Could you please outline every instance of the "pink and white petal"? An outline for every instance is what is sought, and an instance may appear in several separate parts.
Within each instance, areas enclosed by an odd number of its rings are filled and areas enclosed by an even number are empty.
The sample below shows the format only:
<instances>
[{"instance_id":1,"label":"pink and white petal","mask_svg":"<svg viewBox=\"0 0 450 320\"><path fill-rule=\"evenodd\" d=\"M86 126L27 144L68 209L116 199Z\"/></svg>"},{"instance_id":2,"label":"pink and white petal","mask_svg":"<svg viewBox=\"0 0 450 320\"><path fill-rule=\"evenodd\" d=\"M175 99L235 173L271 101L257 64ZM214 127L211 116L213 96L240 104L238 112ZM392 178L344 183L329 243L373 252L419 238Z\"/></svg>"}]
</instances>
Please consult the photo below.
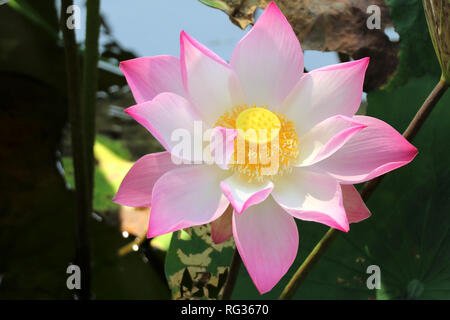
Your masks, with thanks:
<instances>
[{"instance_id":1,"label":"pink and white petal","mask_svg":"<svg viewBox=\"0 0 450 320\"><path fill-rule=\"evenodd\" d=\"M353 185L341 185L342 192L343 196L343 202L349 223L356 223L364 220L371 216L371 214L369 210L362 199L359 192L355 188Z\"/></svg>"},{"instance_id":2,"label":"pink and white petal","mask_svg":"<svg viewBox=\"0 0 450 320\"><path fill-rule=\"evenodd\" d=\"M297 166L309 166L330 156L345 144L350 138L367 126L349 117L338 115L325 119L316 125L304 135L299 138L299 143L300 147Z\"/></svg>"},{"instance_id":3,"label":"pink and white petal","mask_svg":"<svg viewBox=\"0 0 450 320\"><path fill-rule=\"evenodd\" d=\"M318 123L332 116L341 115L351 117L355 114L359 107L361 102L364 78L369 61L369 57L358 60L334 65L314 70L304 75L299 81L283 103L280 112L282 113L296 125L297 133L303 135Z\"/></svg>"},{"instance_id":4,"label":"pink and white petal","mask_svg":"<svg viewBox=\"0 0 450 320\"><path fill-rule=\"evenodd\" d=\"M212 222L211 227L211 231L212 239L215 244L219 244L224 242L231 238L232 234L232 219L233 209L230 204L223 214L217 219Z\"/></svg>"},{"instance_id":5,"label":"pink and white petal","mask_svg":"<svg viewBox=\"0 0 450 320\"><path fill-rule=\"evenodd\" d=\"M191 166L172 170L163 175L154 185L152 196L152 206L150 214L148 233L148 238L153 237L192 226L206 224L220 217L229 205L229 201L223 195L220 189L219 184L223 177L223 171L215 166L201 165L197 166Z\"/></svg>"},{"instance_id":6,"label":"pink and white petal","mask_svg":"<svg viewBox=\"0 0 450 320\"><path fill-rule=\"evenodd\" d=\"M248 104L260 106L267 105L270 109L277 110L282 102L303 74L303 53L299 42L289 23L276 4L272 1L250 31L240 41L235 48L230 59L230 63L240 78Z\"/></svg>"},{"instance_id":7,"label":"pink and white petal","mask_svg":"<svg viewBox=\"0 0 450 320\"><path fill-rule=\"evenodd\" d=\"M368 126L354 136L341 148L330 157L314 165L314 168L326 172L344 184L355 184L367 181L407 164L412 161L417 154L417 149L407 141L404 137L388 124L378 119L365 116L355 116L354 119Z\"/></svg>"},{"instance_id":8,"label":"pink and white petal","mask_svg":"<svg viewBox=\"0 0 450 320\"><path fill-rule=\"evenodd\" d=\"M228 166L234 152L234 142L239 132L235 129L226 128L222 127L215 127L212 131L210 141L210 149L213 162L217 164L221 169L228 170L229 168Z\"/></svg>"},{"instance_id":9,"label":"pink and white petal","mask_svg":"<svg viewBox=\"0 0 450 320\"><path fill-rule=\"evenodd\" d=\"M153 57L143 57L124 61L120 63L120 68L125 76L128 84L137 103L142 103L153 99L154 97L163 92L170 92L175 93L181 96L186 96L182 81L180 62L177 57L169 56L157 56Z\"/></svg>"},{"instance_id":10,"label":"pink and white petal","mask_svg":"<svg viewBox=\"0 0 450 320\"><path fill-rule=\"evenodd\" d=\"M182 30L180 38L182 79L185 89L188 94L190 99L196 107L204 120L212 127L222 115L236 105L243 105L245 101L239 79L236 74L229 65L213 52L198 42Z\"/></svg>"},{"instance_id":11,"label":"pink and white petal","mask_svg":"<svg viewBox=\"0 0 450 320\"><path fill-rule=\"evenodd\" d=\"M124 178L113 200L115 202L122 205L134 207L145 207L151 205L152 193L153 186L162 175L169 171L179 167L173 163L171 155L169 152L160 152L146 155L137 160L128 172Z\"/></svg>"},{"instance_id":12,"label":"pink and white petal","mask_svg":"<svg viewBox=\"0 0 450 320\"><path fill-rule=\"evenodd\" d=\"M294 168L292 174L277 180L272 195L276 202L290 214L295 217L302 220L318 222L340 230L346 232L350 229L343 204L341 188L336 180L325 175L299 168Z\"/></svg>"},{"instance_id":13,"label":"pink and white petal","mask_svg":"<svg viewBox=\"0 0 450 320\"><path fill-rule=\"evenodd\" d=\"M295 259L297 253L299 240L297 227L294 219L281 208L270 197L267 200L258 205L250 207L242 214L233 214L233 234L236 246L249 274L258 290L262 294L271 290L286 273Z\"/></svg>"},{"instance_id":14,"label":"pink and white petal","mask_svg":"<svg viewBox=\"0 0 450 320\"><path fill-rule=\"evenodd\" d=\"M183 137L191 142L192 138L196 136L195 124L201 121L199 116L188 100L178 95L171 93L161 93L152 100L127 108L125 111L139 123L147 129L164 147L167 151L172 152L175 147L180 145L179 137ZM181 150L174 155L182 160L190 160L194 158L191 151L181 152L186 150Z\"/></svg>"},{"instance_id":15,"label":"pink and white petal","mask_svg":"<svg viewBox=\"0 0 450 320\"><path fill-rule=\"evenodd\" d=\"M230 202L237 214L240 214L245 211L248 207L255 205L264 201L269 195L274 187L272 182L270 180L266 179L260 182L248 182L247 180L243 180L237 173L220 182L220 186L223 192Z\"/></svg>"}]
</instances>

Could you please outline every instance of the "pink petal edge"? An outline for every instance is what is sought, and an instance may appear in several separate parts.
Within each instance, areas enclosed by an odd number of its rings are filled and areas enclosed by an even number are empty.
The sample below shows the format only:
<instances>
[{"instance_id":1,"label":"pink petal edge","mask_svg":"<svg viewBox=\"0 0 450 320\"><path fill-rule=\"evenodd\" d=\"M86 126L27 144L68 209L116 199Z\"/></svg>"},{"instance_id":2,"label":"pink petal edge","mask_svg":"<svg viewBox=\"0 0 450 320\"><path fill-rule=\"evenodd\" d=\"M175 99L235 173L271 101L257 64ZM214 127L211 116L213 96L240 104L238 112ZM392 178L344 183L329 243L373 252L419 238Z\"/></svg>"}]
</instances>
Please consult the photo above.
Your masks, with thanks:
<instances>
[{"instance_id":1,"label":"pink petal edge","mask_svg":"<svg viewBox=\"0 0 450 320\"><path fill-rule=\"evenodd\" d=\"M281 103L303 74L303 52L299 42L291 26L275 2L271 2L248 33L240 40L233 51L229 62L238 75L242 84L248 105L267 106L274 110L278 109Z\"/></svg>"},{"instance_id":2,"label":"pink petal edge","mask_svg":"<svg viewBox=\"0 0 450 320\"><path fill-rule=\"evenodd\" d=\"M188 133L191 137L195 137L194 126L196 122L201 121L200 117L196 112L192 105L184 98L172 93L161 93L152 100L128 108L124 111L128 114L149 131L163 146L167 151L172 152L172 149L180 143L179 141L172 141L172 135L176 129ZM191 160L193 155L191 157L176 154L180 159Z\"/></svg>"},{"instance_id":3,"label":"pink petal edge","mask_svg":"<svg viewBox=\"0 0 450 320\"><path fill-rule=\"evenodd\" d=\"M264 201L269 195L273 189L274 186L272 182L268 180L266 180L260 183L250 183L246 181L242 181L237 175L234 175L220 182L220 186L224 194L228 199L236 212L236 213L240 214L244 212L248 207L255 205Z\"/></svg>"},{"instance_id":4,"label":"pink petal edge","mask_svg":"<svg viewBox=\"0 0 450 320\"><path fill-rule=\"evenodd\" d=\"M362 199L359 193L353 185L341 185L342 192L343 196L343 203L347 216L349 223L357 223L366 219L370 217L371 213Z\"/></svg>"},{"instance_id":5,"label":"pink petal edge","mask_svg":"<svg viewBox=\"0 0 450 320\"><path fill-rule=\"evenodd\" d=\"M272 195L276 202L285 210L294 217L302 220L318 222L345 232L349 232L349 225L343 204L342 192L338 182L333 178L321 173L302 168L296 168L290 175L277 180Z\"/></svg>"},{"instance_id":6,"label":"pink petal edge","mask_svg":"<svg viewBox=\"0 0 450 320\"><path fill-rule=\"evenodd\" d=\"M207 124L212 127L220 117L232 107L238 105L243 105L245 101L239 79L231 66L212 51L200 43L183 31L180 36L180 55L182 79L184 87L188 95L190 100Z\"/></svg>"},{"instance_id":7,"label":"pink petal edge","mask_svg":"<svg viewBox=\"0 0 450 320\"><path fill-rule=\"evenodd\" d=\"M153 187L156 182L162 175L171 170L179 167L172 162L172 158L169 152L160 152L146 155L137 160L125 176L113 200L115 202L122 205L134 207L146 207L151 205L152 191Z\"/></svg>"},{"instance_id":8,"label":"pink petal edge","mask_svg":"<svg viewBox=\"0 0 450 320\"><path fill-rule=\"evenodd\" d=\"M303 75L302 77L283 102L280 111L289 119L295 123L297 134L302 135L309 131L313 126L330 117L338 115L352 117L360 107L365 73L369 62L369 58L366 58L358 60L329 66L312 71Z\"/></svg>"},{"instance_id":9,"label":"pink petal edge","mask_svg":"<svg viewBox=\"0 0 450 320\"><path fill-rule=\"evenodd\" d=\"M153 99L154 97L163 92L171 92L182 96L186 96L181 77L181 68L179 59L176 57L164 55L166 56L143 57L122 61L119 66L126 79L128 84L137 103L142 103Z\"/></svg>"},{"instance_id":10,"label":"pink petal edge","mask_svg":"<svg viewBox=\"0 0 450 320\"><path fill-rule=\"evenodd\" d=\"M152 194L152 205L149 222L147 237L153 237L192 226L205 224L213 221L221 216L229 205L229 202L220 190L219 183L223 176L222 171L215 166L201 165L175 169L170 171L165 174L155 183Z\"/></svg>"},{"instance_id":11,"label":"pink petal edge","mask_svg":"<svg viewBox=\"0 0 450 320\"><path fill-rule=\"evenodd\" d=\"M314 127L302 137L300 137L299 142L302 147L300 148L299 161L298 166L309 166L329 157L346 143L349 139L367 126L349 117L338 115L325 119Z\"/></svg>"},{"instance_id":12,"label":"pink petal edge","mask_svg":"<svg viewBox=\"0 0 450 320\"><path fill-rule=\"evenodd\" d=\"M263 294L271 290L286 273L294 261L297 254L299 241L297 226L293 218L282 209L270 198L260 204L249 208L242 215L233 214L233 236L240 255L250 276L259 292Z\"/></svg>"},{"instance_id":13,"label":"pink petal edge","mask_svg":"<svg viewBox=\"0 0 450 320\"><path fill-rule=\"evenodd\" d=\"M363 123L368 126L354 136L341 148L330 157L314 165L313 167L330 175L339 181L343 184L354 184L367 181L405 165L412 161L418 153L417 149L410 143L398 132L388 124L378 119L366 116L355 116L354 119L359 122Z\"/></svg>"}]
</instances>

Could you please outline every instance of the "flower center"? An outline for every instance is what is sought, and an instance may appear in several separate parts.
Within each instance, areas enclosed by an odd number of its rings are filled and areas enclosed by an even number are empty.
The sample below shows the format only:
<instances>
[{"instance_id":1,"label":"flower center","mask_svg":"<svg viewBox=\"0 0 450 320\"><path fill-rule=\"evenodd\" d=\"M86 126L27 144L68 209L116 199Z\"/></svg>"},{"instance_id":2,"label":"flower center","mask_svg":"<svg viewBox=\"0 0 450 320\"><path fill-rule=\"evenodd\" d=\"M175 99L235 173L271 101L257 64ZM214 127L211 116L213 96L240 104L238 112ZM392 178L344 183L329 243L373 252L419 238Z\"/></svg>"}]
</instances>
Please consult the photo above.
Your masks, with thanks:
<instances>
[{"instance_id":1,"label":"flower center","mask_svg":"<svg viewBox=\"0 0 450 320\"><path fill-rule=\"evenodd\" d=\"M278 135L281 127L281 123L278 117L270 111L266 109L258 107L249 108L241 112L236 119L236 128L239 132L247 141L251 143L264 144L273 141Z\"/></svg>"},{"instance_id":2,"label":"flower center","mask_svg":"<svg viewBox=\"0 0 450 320\"><path fill-rule=\"evenodd\" d=\"M269 111L265 105L260 107L243 105L234 107L219 118L215 125L238 130L238 136L234 144L234 153L233 158L230 162L230 169L237 173L243 178L251 182L252 180L261 181L267 176L273 179L286 173L290 172L298 156L299 151L298 146L298 136L292 122L287 120L283 115Z\"/></svg>"}]
</instances>

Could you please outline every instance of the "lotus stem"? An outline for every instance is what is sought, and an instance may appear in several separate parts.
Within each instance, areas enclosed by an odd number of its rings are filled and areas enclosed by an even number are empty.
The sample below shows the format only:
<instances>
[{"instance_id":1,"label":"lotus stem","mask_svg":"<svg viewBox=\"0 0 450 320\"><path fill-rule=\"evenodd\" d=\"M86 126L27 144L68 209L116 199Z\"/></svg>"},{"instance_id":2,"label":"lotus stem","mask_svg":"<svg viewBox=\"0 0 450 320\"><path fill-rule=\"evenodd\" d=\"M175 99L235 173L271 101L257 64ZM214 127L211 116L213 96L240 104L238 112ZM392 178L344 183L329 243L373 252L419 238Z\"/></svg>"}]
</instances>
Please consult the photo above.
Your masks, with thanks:
<instances>
[{"instance_id":1,"label":"lotus stem","mask_svg":"<svg viewBox=\"0 0 450 320\"><path fill-rule=\"evenodd\" d=\"M75 263L81 268L81 288L78 293L78 297L85 300L90 299L91 284L90 250L88 228L88 219L93 209L93 185L94 161L93 148L95 132L95 107L97 87L98 38L100 25L99 8L99 0L87 0L87 25L83 75L83 87L81 87L80 61L77 48L75 30L65 25L69 17L66 9L73 4L73 0L61 0L61 29L63 34L66 65L67 72L69 119L71 130L72 153L74 166L76 206L76 254Z\"/></svg>"},{"instance_id":2,"label":"lotus stem","mask_svg":"<svg viewBox=\"0 0 450 320\"><path fill-rule=\"evenodd\" d=\"M236 283L238 274L241 264L242 261L238 251L236 247L232 259L227 280L225 284L224 291L222 296L222 300L230 300L233 291Z\"/></svg>"}]
</instances>

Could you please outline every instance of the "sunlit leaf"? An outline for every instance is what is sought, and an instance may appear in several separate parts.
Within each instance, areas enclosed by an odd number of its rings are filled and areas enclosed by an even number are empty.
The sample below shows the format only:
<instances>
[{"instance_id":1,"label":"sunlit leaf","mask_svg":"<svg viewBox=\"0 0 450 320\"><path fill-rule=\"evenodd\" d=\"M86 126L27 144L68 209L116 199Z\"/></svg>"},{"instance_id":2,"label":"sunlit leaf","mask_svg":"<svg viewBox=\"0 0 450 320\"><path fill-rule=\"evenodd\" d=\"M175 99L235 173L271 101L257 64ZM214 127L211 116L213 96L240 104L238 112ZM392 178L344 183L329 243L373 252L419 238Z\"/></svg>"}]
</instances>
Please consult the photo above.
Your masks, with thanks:
<instances>
[{"instance_id":1,"label":"sunlit leaf","mask_svg":"<svg viewBox=\"0 0 450 320\"><path fill-rule=\"evenodd\" d=\"M216 299L222 294L225 281L227 276L232 255L234 251L234 243L232 239L218 245L213 243L211 237L211 226L209 224L202 226L193 227L186 230L191 237L187 240L180 231L174 233L166 259L165 269L166 277L174 299Z\"/></svg>"}]
</instances>

